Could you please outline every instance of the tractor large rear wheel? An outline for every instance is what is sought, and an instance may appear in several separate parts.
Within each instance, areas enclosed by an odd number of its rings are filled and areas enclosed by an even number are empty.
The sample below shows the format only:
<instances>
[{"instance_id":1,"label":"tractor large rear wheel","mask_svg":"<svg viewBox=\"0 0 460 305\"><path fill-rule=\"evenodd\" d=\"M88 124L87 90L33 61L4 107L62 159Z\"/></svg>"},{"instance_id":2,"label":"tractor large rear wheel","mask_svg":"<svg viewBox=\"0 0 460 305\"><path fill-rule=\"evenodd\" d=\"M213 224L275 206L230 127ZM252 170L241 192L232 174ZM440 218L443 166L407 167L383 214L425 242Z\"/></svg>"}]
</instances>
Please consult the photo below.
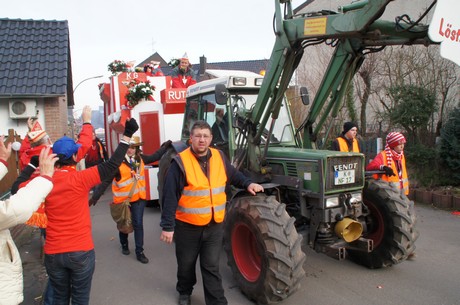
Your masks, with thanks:
<instances>
[{"instance_id":1,"label":"tractor large rear wheel","mask_svg":"<svg viewBox=\"0 0 460 305\"><path fill-rule=\"evenodd\" d=\"M303 264L305 256L301 249L302 236L297 233L294 225L295 219L287 214L284 204L280 204L273 196L259 195L255 197L242 197L234 199L227 213L225 223L224 245L227 255L229 265L240 289L248 298L260 304L268 304L281 301L289 296L299 288L301 280L304 276Z\"/></svg>"},{"instance_id":2,"label":"tractor large rear wheel","mask_svg":"<svg viewBox=\"0 0 460 305\"><path fill-rule=\"evenodd\" d=\"M350 250L348 252L351 259L357 263L365 266L369 268L381 268L397 264L407 259L408 255L415 250L415 242L419 235L416 229L416 219L415 210L411 201L397 189L393 187L387 182L380 180L369 180L363 192L363 201L371 214L365 218L366 229L362 237L372 239L374 243L374 251L367 253Z\"/></svg>"}]
</instances>

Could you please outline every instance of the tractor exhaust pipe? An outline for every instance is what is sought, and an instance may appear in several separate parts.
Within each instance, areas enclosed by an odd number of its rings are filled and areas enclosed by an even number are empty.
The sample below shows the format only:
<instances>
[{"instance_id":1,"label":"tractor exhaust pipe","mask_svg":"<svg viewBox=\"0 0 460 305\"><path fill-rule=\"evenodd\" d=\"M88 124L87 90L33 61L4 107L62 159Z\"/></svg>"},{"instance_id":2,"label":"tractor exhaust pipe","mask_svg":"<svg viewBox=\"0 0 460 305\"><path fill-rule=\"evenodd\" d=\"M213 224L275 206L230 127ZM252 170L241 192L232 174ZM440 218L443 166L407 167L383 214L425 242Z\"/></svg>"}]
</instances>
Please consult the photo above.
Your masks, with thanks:
<instances>
[{"instance_id":1,"label":"tractor exhaust pipe","mask_svg":"<svg viewBox=\"0 0 460 305\"><path fill-rule=\"evenodd\" d=\"M362 234L363 230L362 224L350 218L344 218L344 219L336 223L335 228L335 232L339 237L344 239L345 241L349 243L354 241L360 238Z\"/></svg>"}]
</instances>

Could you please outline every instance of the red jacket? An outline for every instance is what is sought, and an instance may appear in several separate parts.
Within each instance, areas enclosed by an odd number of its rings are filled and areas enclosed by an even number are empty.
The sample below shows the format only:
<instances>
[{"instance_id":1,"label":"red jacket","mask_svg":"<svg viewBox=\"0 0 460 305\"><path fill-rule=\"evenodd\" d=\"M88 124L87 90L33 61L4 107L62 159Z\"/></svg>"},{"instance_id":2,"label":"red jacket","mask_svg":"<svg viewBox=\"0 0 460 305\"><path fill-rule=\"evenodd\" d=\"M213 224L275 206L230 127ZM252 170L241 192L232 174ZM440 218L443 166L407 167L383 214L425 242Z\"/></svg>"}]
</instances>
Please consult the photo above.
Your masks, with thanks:
<instances>
[{"instance_id":1,"label":"red jacket","mask_svg":"<svg viewBox=\"0 0 460 305\"><path fill-rule=\"evenodd\" d=\"M45 212L48 219L48 223L46 231L46 241L44 250L46 254L52 254L81 251L88 251L94 249L94 245L92 237L90 212L88 204L90 189L96 185L101 183L97 166L81 171L76 171L75 167L67 167L56 170L53 176L54 187L50 194L45 198Z\"/></svg>"},{"instance_id":2,"label":"red jacket","mask_svg":"<svg viewBox=\"0 0 460 305\"><path fill-rule=\"evenodd\" d=\"M39 155L41 150L47 146L45 145L40 145L33 148L30 147L30 142L27 136L26 137L21 144L21 148L19 152L20 156L20 172L29 164L31 157L35 155ZM87 144L90 139L92 144L92 126L89 124L84 124L77 143L82 144L77 153L77 162L84 157L86 153L91 146L91 144ZM39 208L37 209L26 223L27 225L40 227L41 228L46 228L48 222L47 217L45 211L45 205L41 204ZM37 169L33 175L32 173L31 179L32 179L39 175L39 171ZM20 187L25 185L28 183L23 183Z\"/></svg>"},{"instance_id":3,"label":"red jacket","mask_svg":"<svg viewBox=\"0 0 460 305\"><path fill-rule=\"evenodd\" d=\"M22 141L20 150L19 151L19 168L21 172L29 163L32 156L39 155L41 150L47 146L45 145L40 145L32 148L30 144L29 138L26 136L24 140ZM79 138L76 142L82 145L79 149L77 155L77 162L84 158L88 150L92 144L92 130L93 128L91 124L84 124L82 127Z\"/></svg>"},{"instance_id":4,"label":"red jacket","mask_svg":"<svg viewBox=\"0 0 460 305\"><path fill-rule=\"evenodd\" d=\"M187 88L192 85L195 84L196 84L196 80L195 80L190 76L185 76L184 78L180 76L178 77L172 78L172 88ZM183 79L185 78L185 84L183 80Z\"/></svg>"},{"instance_id":5,"label":"red jacket","mask_svg":"<svg viewBox=\"0 0 460 305\"><path fill-rule=\"evenodd\" d=\"M401 189L404 194L407 195L409 194L409 182L408 177L404 154L400 162L401 166L401 173L398 173L395 159L391 163L391 167L395 175L393 176L388 176L384 174L376 174L372 177L377 180L381 179L388 182L398 188ZM366 171L380 170L381 165L388 166L386 152L384 150L375 157L366 167Z\"/></svg>"}]
</instances>

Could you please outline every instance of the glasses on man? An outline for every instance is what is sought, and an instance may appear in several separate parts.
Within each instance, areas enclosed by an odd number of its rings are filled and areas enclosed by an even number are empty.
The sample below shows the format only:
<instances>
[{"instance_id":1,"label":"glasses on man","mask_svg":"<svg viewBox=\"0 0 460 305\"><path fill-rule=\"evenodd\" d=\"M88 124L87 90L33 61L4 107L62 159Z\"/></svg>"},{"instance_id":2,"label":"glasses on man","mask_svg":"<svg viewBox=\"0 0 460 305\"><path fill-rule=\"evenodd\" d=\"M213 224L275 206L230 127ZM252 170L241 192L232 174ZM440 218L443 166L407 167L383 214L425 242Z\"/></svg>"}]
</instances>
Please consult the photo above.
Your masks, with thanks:
<instances>
[{"instance_id":1,"label":"glasses on man","mask_svg":"<svg viewBox=\"0 0 460 305\"><path fill-rule=\"evenodd\" d=\"M197 139L199 139L204 138L202 139L207 140L211 138L211 136L209 135L203 134L205 135L199 134L195 135L193 135L191 136Z\"/></svg>"}]
</instances>

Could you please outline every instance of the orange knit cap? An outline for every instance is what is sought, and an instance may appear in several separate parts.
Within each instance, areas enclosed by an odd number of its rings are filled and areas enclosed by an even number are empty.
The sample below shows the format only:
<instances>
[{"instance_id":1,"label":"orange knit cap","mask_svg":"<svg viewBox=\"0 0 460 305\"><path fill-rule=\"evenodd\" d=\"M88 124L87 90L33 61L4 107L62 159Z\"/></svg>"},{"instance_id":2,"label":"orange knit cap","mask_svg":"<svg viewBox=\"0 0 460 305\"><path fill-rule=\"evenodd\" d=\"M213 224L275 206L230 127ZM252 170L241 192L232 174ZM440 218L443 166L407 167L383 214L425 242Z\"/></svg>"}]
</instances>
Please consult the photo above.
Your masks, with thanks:
<instances>
[{"instance_id":1,"label":"orange knit cap","mask_svg":"<svg viewBox=\"0 0 460 305\"><path fill-rule=\"evenodd\" d=\"M35 143L47 135L45 131L39 123L40 122L36 121L35 122L32 128L32 129L28 134L29 139L31 143Z\"/></svg>"},{"instance_id":2,"label":"orange knit cap","mask_svg":"<svg viewBox=\"0 0 460 305\"><path fill-rule=\"evenodd\" d=\"M386 140L386 142L389 147L392 148L393 148L401 144L406 143L406 139L405 139L404 135L398 132L391 132L387 135Z\"/></svg>"}]
</instances>

